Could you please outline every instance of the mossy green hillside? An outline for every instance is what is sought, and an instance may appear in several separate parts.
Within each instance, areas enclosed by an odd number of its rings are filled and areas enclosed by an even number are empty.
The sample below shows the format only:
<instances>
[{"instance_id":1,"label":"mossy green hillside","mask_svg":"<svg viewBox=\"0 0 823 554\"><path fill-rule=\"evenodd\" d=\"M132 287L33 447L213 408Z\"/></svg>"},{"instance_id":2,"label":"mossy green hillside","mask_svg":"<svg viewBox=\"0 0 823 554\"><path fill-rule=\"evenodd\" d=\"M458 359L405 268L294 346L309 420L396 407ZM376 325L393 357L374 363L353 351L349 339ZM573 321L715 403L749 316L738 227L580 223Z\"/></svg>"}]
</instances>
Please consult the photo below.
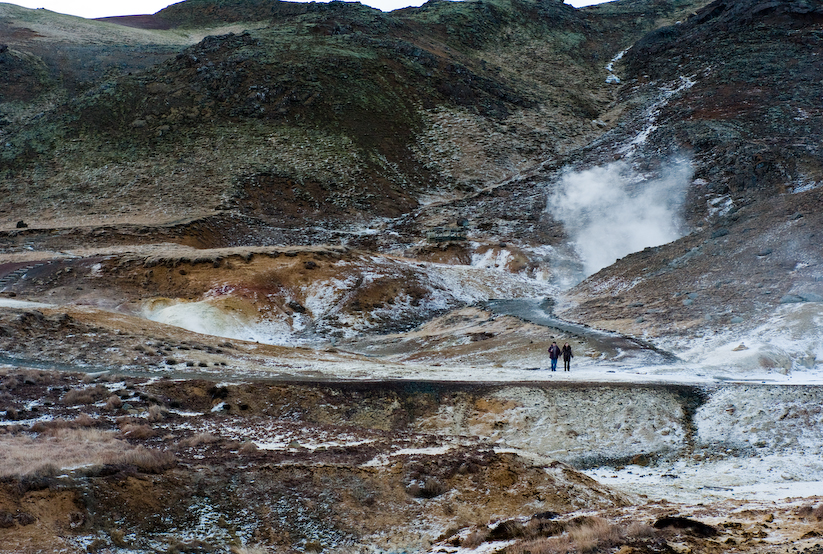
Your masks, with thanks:
<instances>
[{"instance_id":1,"label":"mossy green hillside","mask_svg":"<svg viewBox=\"0 0 823 554\"><path fill-rule=\"evenodd\" d=\"M488 185L481 176L497 180L511 174L512 168L544 162L545 144L575 145L595 133L590 123L613 99L604 83L602 30L588 21L586 14L556 1L504 0L468 2L430 2L422 7L388 13L352 3L304 4L188 0L157 13L157 18L175 14L175 27L163 33L198 33L196 26L234 23L247 31L210 36L181 50L162 63L137 70L109 70L104 77L33 118L3 129L4 149L0 156L1 188L9 194L9 204L27 211L38 209L19 193L34 186L56 213L73 212L104 197L112 205L99 207L102 213L126 214L141 206L176 217L192 205L205 213L220 206L282 222L282 216L251 206L284 203L290 219L353 215L390 216L415 208L421 195L475 190ZM452 125L471 120L466 132L440 132L447 117ZM504 131L510 135L505 150L485 135ZM115 206L126 190L130 203ZM148 193L133 199L135 187ZM448 161L441 153L454 152Z\"/></svg>"}]
</instances>

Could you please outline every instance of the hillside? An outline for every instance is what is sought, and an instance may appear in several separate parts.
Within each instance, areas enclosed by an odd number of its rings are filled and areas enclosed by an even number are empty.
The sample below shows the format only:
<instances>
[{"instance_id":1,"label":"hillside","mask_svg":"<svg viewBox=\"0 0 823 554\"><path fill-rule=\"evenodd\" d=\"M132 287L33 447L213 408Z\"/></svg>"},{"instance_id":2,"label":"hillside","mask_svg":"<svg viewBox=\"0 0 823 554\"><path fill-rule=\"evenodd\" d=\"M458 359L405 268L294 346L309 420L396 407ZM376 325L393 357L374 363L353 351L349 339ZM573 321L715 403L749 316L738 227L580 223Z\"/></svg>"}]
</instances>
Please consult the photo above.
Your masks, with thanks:
<instances>
[{"instance_id":1,"label":"hillside","mask_svg":"<svg viewBox=\"0 0 823 554\"><path fill-rule=\"evenodd\" d=\"M821 14L818 3L789 2L769 7L761 3L616 2L579 10L555 1L431 2L420 8L385 13L354 3L204 2L178 3L153 15L99 22L4 6L6 84L3 90L2 219L8 291L72 303L89 296L27 280L10 286L29 259L50 276L99 260L116 260L117 274L145 284L142 291L116 283L86 302L106 306L133 300L129 313L144 315L157 296L213 309L215 289L245 305L254 294L265 294L278 308L247 315L281 330L264 340L323 340L409 330L449 311L493 298L552 296L558 316L582 324L654 340L696 362L730 350L750 336L763 368L806 368L819 355L812 342L794 339L801 328L817 337L818 326L808 319L822 293L817 281L821 260L813 238L817 232L821 154L818 140L821 112L814 104ZM329 246L349 248L328 272L290 269L275 282L215 271L200 284L164 291L133 272L159 262L141 259L145 250L174 266L198 259L177 253L171 243L200 250ZM85 54L58 62L48 43L82 48ZM771 324L786 343L775 347L764 334ZM201 255L206 264L246 252ZM450 227L458 240L426 240ZM289 305L295 302L306 308L296 320ZM695 352L690 340L712 340ZM451 278L468 274L456 289Z\"/></svg>"},{"instance_id":2,"label":"hillside","mask_svg":"<svg viewBox=\"0 0 823 554\"><path fill-rule=\"evenodd\" d=\"M572 294L583 302L565 315L636 334L706 337L720 332L729 342L749 334L764 366L791 368L792 363L780 358L787 355L796 362L817 356L814 341L787 349L785 344L802 336L819 336L819 329L802 314L815 313L822 293L819 280L822 260L814 238L820 231L820 185L823 156L817 137L823 127L820 109L813 103L820 66L820 25L823 7L818 3L788 2L771 5L739 2L710 4L679 25L665 27L644 37L626 55L622 65L627 84L622 94L633 95L639 109L597 142L591 154L599 159L615 150L643 172L675 153L689 157L694 175L681 200L686 236L667 245L633 254L589 278ZM656 98L649 108L648 98Z\"/></svg>"},{"instance_id":3,"label":"hillside","mask_svg":"<svg viewBox=\"0 0 823 554\"><path fill-rule=\"evenodd\" d=\"M5 226L29 218L36 227L64 226L68 223L170 221L228 211L253 218L261 225L305 227L295 221L330 220L337 227L402 215L430 197L456 198L505 179L587 142L599 133L590 123L612 100L604 80L603 61L657 22L652 18L628 35L613 40L573 9L560 3L431 3L420 9L386 14L357 4L335 3L292 11L285 2L276 4L277 17L266 23L271 11L245 3L236 10L228 3L215 12L185 2L155 14L176 26L170 30L149 32L140 48L156 48L160 38L196 37L194 26L248 20L248 31L212 36L157 64L135 71L112 60L113 72L78 96L21 120L4 129ZM18 183L27 182L41 190L42 207L32 203ZM100 35L111 32L111 25L100 23ZM85 66L70 69L80 75Z\"/></svg>"}]
</instances>

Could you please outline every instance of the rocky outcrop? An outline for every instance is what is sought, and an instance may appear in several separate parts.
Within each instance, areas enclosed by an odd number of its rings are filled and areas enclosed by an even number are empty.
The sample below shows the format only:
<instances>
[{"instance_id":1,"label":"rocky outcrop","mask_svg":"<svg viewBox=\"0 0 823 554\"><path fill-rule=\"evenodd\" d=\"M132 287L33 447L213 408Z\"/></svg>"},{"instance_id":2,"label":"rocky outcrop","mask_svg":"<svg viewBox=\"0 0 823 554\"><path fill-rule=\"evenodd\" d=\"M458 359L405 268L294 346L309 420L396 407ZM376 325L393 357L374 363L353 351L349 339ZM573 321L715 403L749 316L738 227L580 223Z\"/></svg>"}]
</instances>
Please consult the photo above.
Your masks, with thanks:
<instances>
[{"instance_id":1,"label":"rocky outcrop","mask_svg":"<svg viewBox=\"0 0 823 554\"><path fill-rule=\"evenodd\" d=\"M700 182L692 193L693 200L729 195L738 206L791 191L821 180L819 169L823 155L815 142L807 140L821 127L819 110L809 103L820 62L815 54L821 44L818 27L823 15L823 7L817 2L767 2L748 0L737 2L715 1L679 24L659 29L637 42L625 56L626 76L634 79L626 89L638 92L684 79L694 82L687 91L675 96L662 107L656 119L657 128L649 138L650 146L687 149L693 153L697 168L695 176ZM705 217L705 208L694 210L694 216Z\"/></svg>"}]
</instances>

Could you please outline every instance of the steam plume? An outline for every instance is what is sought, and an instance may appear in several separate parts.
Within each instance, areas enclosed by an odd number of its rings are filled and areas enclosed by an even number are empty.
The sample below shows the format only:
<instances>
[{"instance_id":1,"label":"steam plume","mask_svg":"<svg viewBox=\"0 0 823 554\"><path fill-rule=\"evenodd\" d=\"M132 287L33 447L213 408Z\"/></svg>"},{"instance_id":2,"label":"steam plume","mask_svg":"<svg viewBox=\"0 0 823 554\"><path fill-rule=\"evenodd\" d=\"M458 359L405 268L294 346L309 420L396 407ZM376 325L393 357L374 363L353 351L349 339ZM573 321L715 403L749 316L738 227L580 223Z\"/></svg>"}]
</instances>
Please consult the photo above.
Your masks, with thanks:
<instances>
[{"instance_id":1,"label":"steam plume","mask_svg":"<svg viewBox=\"0 0 823 554\"><path fill-rule=\"evenodd\" d=\"M690 162L678 158L668 163L661 169L659 178L647 179L637 173L627 163L619 162L578 172L566 172L561 178L554 194L550 197L547 208L554 218L563 222L583 263L586 276L594 273L626 255L644 248L668 243L683 235L682 204L693 172Z\"/></svg>"}]
</instances>

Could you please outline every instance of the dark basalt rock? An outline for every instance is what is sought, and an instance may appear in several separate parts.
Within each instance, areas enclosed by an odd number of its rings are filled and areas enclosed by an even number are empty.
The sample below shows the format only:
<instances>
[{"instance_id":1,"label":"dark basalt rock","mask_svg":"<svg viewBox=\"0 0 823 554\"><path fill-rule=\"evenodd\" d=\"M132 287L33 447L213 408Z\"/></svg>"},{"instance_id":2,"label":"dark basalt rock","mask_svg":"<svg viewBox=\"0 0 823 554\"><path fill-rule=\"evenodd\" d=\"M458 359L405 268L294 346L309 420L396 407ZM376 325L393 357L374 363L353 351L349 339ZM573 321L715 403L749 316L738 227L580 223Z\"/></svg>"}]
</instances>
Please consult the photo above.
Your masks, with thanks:
<instances>
[{"instance_id":1,"label":"dark basalt rock","mask_svg":"<svg viewBox=\"0 0 823 554\"><path fill-rule=\"evenodd\" d=\"M654 523L653 527L657 529L671 528L686 531L701 537L712 537L717 535L718 531L713 527L698 521L682 517L664 517L659 519Z\"/></svg>"}]
</instances>

